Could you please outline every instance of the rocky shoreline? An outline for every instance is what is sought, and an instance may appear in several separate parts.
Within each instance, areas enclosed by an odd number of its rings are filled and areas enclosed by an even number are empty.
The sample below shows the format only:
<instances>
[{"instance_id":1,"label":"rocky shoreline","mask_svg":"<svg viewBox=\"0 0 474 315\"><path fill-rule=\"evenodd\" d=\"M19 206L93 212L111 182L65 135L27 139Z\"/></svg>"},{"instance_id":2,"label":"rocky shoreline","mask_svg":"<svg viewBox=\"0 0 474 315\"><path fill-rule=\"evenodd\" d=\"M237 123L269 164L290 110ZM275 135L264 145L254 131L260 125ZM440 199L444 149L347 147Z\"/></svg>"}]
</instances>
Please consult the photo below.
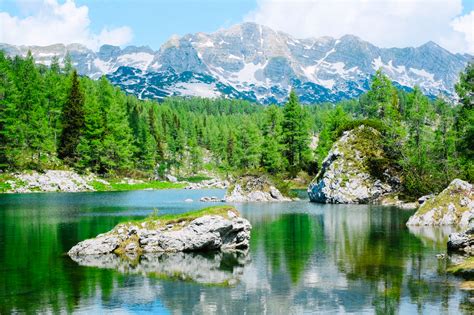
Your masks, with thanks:
<instances>
[{"instance_id":1,"label":"rocky shoreline","mask_svg":"<svg viewBox=\"0 0 474 315\"><path fill-rule=\"evenodd\" d=\"M109 185L109 183L93 174L87 175L80 175L73 171L57 170L48 170L43 173L36 172L36 171L20 173L14 173L10 175L11 179L5 181L11 188L5 192L10 193L21 193L44 192L75 192L96 191L91 184L93 182L98 182L105 185Z\"/></svg>"}]
</instances>

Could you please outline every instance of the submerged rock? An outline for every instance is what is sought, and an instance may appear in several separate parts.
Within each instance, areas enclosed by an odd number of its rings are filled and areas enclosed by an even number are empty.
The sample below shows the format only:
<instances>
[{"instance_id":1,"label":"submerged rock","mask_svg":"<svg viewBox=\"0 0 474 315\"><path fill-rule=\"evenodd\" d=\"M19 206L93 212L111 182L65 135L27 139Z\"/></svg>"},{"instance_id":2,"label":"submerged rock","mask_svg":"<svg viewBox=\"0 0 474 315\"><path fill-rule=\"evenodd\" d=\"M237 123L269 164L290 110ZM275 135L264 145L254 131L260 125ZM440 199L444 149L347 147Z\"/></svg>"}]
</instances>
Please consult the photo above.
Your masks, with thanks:
<instances>
[{"instance_id":1,"label":"submerged rock","mask_svg":"<svg viewBox=\"0 0 474 315\"><path fill-rule=\"evenodd\" d=\"M93 255L114 253L118 254L131 253L135 254L159 252L204 251L214 250L227 251L244 250L248 248L249 244L251 226L249 221L239 216L235 208L226 206L206 209L181 215L172 219L164 220L152 218L141 223L137 222L131 222L117 225L112 231L99 235L95 238L83 241L72 247L68 253L69 256Z\"/></svg>"},{"instance_id":2,"label":"submerged rock","mask_svg":"<svg viewBox=\"0 0 474 315\"><path fill-rule=\"evenodd\" d=\"M229 188L225 197L225 201L230 202L274 202L291 201L291 199L282 195L282 194L272 183L266 176L248 176L245 176L236 181L233 186Z\"/></svg>"},{"instance_id":3,"label":"submerged rock","mask_svg":"<svg viewBox=\"0 0 474 315\"><path fill-rule=\"evenodd\" d=\"M103 268L104 269L113 269L120 272L130 274L142 274L166 278L183 280L206 284L233 285L237 283L242 275L245 265L249 263L250 259L247 253L239 252L225 253L219 252L215 252L205 255L201 253L189 253L179 252L177 253L162 253L144 254L139 257L131 255L120 256L113 254L71 256L72 260L82 266Z\"/></svg>"},{"instance_id":4,"label":"submerged rock","mask_svg":"<svg viewBox=\"0 0 474 315\"><path fill-rule=\"evenodd\" d=\"M429 199L424 202L413 216L408 220L407 225L451 225L468 226L470 219L474 217L474 197L472 185L459 179L454 179L449 185L449 186L438 195L433 198Z\"/></svg>"},{"instance_id":5,"label":"submerged rock","mask_svg":"<svg viewBox=\"0 0 474 315\"><path fill-rule=\"evenodd\" d=\"M321 170L308 188L308 194L311 201L322 203L367 203L376 202L378 198L397 191L401 182L385 156L382 145L380 132L373 128L362 125L352 130L346 131L333 146L322 164Z\"/></svg>"}]
</instances>

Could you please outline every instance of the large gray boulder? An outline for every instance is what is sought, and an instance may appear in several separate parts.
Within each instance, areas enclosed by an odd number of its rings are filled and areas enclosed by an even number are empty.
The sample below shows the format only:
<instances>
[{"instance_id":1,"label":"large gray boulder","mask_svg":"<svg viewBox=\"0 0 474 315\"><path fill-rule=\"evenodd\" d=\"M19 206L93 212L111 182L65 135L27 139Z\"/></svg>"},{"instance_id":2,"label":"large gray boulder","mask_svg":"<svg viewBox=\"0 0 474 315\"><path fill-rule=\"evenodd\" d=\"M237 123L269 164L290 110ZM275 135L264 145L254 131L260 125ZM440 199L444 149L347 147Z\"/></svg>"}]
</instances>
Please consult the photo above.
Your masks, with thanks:
<instances>
[{"instance_id":1,"label":"large gray boulder","mask_svg":"<svg viewBox=\"0 0 474 315\"><path fill-rule=\"evenodd\" d=\"M233 183L227 192L225 197L225 201L230 202L276 202L291 201L291 199L283 195L266 176L252 176L248 175L240 178Z\"/></svg>"},{"instance_id":2,"label":"large gray boulder","mask_svg":"<svg viewBox=\"0 0 474 315\"><path fill-rule=\"evenodd\" d=\"M471 184L456 178L450 183L448 187L435 197L427 200L423 203L413 216L408 220L407 225L455 225L465 227L469 225L470 219L474 217L474 199L473 188Z\"/></svg>"},{"instance_id":3,"label":"large gray boulder","mask_svg":"<svg viewBox=\"0 0 474 315\"><path fill-rule=\"evenodd\" d=\"M322 203L340 203L344 204L376 202L380 197L397 191L400 181L394 171L386 161L381 142L381 134L373 128L362 125L352 130L346 131L339 140L335 142L328 155L323 162L320 171L308 188L308 194L311 201ZM378 170L374 176L374 169Z\"/></svg>"},{"instance_id":4,"label":"large gray boulder","mask_svg":"<svg viewBox=\"0 0 474 315\"><path fill-rule=\"evenodd\" d=\"M244 250L248 248L249 244L251 226L249 221L239 216L234 211L228 211L227 215L204 215L190 221L180 220L164 222L158 220L150 220L140 223L128 223L120 224L111 231L100 235L95 238L83 241L72 247L68 253L69 256L96 255L113 253L120 254L135 254L161 252L182 252L219 250L224 252L229 251Z\"/></svg>"}]
</instances>

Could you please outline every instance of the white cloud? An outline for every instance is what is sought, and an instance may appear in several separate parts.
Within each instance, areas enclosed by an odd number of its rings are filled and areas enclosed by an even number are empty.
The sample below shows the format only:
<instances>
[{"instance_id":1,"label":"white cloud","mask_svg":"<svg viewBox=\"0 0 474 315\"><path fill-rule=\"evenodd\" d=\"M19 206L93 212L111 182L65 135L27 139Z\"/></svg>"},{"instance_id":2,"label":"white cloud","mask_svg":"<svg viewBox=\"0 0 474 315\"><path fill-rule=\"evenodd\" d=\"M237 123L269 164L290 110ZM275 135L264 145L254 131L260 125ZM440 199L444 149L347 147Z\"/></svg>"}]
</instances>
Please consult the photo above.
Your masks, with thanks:
<instances>
[{"instance_id":1,"label":"white cloud","mask_svg":"<svg viewBox=\"0 0 474 315\"><path fill-rule=\"evenodd\" d=\"M474 10L464 16L460 16L463 9L461 0L300 0L296 1L284 0L258 0L257 8L245 17L245 21L253 21L291 34L298 37L308 37L329 36L338 37L348 34L353 34L382 47L391 47L418 46L430 40L437 42L446 48L454 52L467 52L474 53L474 29L473 22Z\"/></svg>"},{"instance_id":2,"label":"white cloud","mask_svg":"<svg viewBox=\"0 0 474 315\"><path fill-rule=\"evenodd\" d=\"M6 12L0 12L0 42L18 45L47 45L59 43L69 44L70 43L78 43L83 44L93 49L97 49L100 45L107 44L116 45L120 46L128 43L132 38L132 32L130 28L126 26L111 29L104 27L99 34L93 33L90 28L89 10L87 6L76 6L73 0L68 0L62 4L59 3L55 0L43 0L36 9L34 14L21 18L16 16L12 16Z\"/></svg>"},{"instance_id":3,"label":"white cloud","mask_svg":"<svg viewBox=\"0 0 474 315\"><path fill-rule=\"evenodd\" d=\"M468 14L455 18L451 23L452 28L457 32L462 33L464 37L464 39L468 46L468 51L473 52L474 52L474 11L472 11Z\"/></svg>"}]
</instances>

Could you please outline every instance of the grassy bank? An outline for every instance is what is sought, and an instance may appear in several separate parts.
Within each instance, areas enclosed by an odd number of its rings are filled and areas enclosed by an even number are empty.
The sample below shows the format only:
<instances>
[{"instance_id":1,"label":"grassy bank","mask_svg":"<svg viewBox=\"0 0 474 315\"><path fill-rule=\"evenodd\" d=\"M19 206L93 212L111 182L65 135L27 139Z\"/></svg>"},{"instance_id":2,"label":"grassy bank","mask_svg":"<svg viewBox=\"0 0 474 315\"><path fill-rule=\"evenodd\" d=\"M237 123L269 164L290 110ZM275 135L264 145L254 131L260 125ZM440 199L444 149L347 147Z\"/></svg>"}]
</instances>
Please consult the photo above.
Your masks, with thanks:
<instances>
[{"instance_id":1,"label":"grassy bank","mask_svg":"<svg viewBox=\"0 0 474 315\"><path fill-rule=\"evenodd\" d=\"M238 216L240 215L236 208L232 206L226 205L220 205L216 206L212 206L197 210L179 214L173 214L159 215L158 211L156 211L149 216L144 219L120 224L118 225L141 225L144 223L147 228L151 228L155 229L166 226L171 224L174 225L179 224L179 227L183 226L196 219L203 216L208 215L218 215L223 217L229 220L229 211L233 213Z\"/></svg>"},{"instance_id":2,"label":"grassy bank","mask_svg":"<svg viewBox=\"0 0 474 315\"><path fill-rule=\"evenodd\" d=\"M472 277L474 274L474 257L469 257L461 263L452 266L448 268L447 267L447 272L452 273L456 275L460 275L464 276L464 275Z\"/></svg>"},{"instance_id":3,"label":"grassy bank","mask_svg":"<svg viewBox=\"0 0 474 315\"><path fill-rule=\"evenodd\" d=\"M145 181L142 183L125 183L118 179L114 180L108 180L110 186L104 183L99 181L94 181L89 184L97 191L119 191L142 190L146 190L175 189L183 188L187 185L183 183L176 183L161 181Z\"/></svg>"}]
</instances>

